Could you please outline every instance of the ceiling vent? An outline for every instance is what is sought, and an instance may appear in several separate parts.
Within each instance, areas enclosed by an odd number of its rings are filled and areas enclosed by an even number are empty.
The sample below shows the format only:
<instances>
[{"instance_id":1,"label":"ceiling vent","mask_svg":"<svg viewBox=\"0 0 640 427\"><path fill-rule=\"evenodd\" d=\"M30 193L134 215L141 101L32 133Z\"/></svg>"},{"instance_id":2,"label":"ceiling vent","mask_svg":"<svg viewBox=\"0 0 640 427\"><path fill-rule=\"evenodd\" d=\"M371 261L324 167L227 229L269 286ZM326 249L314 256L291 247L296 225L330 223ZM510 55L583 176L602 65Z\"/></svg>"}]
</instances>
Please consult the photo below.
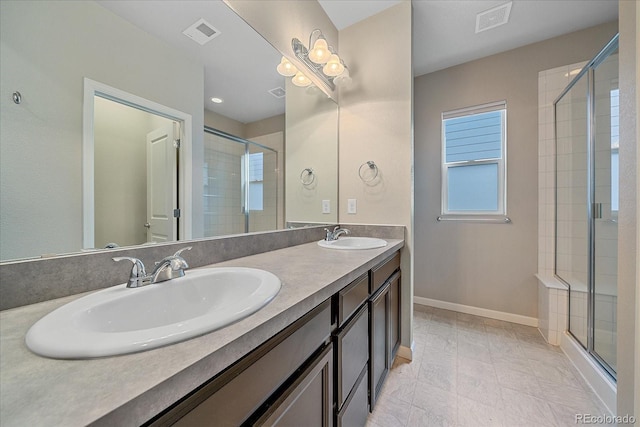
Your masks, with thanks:
<instances>
[{"instance_id":1,"label":"ceiling vent","mask_svg":"<svg viewBox=\"0 0 640 427\"><path fill-rule=\"evenodd\" d=\"M282 87L278 87L268 91L270 94L279 99L285 97L286 94L285 89L282 88Z\"/></svg>"},{"instance_id":2,"label":"ceiling vent","mask_svg":"<svg viewBox=\"0 0 640 427\"><path fill-rule=\"evenodd\" d=\"M512 1L485 11L478 14L476 20L476 28L475 33L477 33L497 27L507 23L508 21L512 5Z\"/></svg>"},{"instance_id":3,"label":"ceiling vent","mask_svg":"<svg viewBox=\"0 0 640 427\"><path fill-rule=\"evenodd\" d=\"M203 45L222 33L214 27L203 19L200 19L188 28L182 32L184 34L195 41L201 45Z\"/></svg>"}]
</instances>

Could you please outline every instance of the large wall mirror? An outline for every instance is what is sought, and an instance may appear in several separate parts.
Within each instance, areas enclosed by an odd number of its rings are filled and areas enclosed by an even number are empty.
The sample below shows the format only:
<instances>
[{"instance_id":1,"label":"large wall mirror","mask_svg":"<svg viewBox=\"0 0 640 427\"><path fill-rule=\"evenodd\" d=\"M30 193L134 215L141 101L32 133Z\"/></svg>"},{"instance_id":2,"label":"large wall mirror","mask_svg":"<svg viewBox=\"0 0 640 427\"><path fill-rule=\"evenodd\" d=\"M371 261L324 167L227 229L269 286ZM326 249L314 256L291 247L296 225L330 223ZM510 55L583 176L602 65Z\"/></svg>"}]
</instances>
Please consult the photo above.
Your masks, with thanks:
<instances>
[{"instance_id":1,"label":"large wall mirror","mask_svg":"<svg viewBox=\"0 0 640 427\"><path fill-rule=\"evenodd\" d=\"M151 194L162 194L163 185L152 185L150 175L176 182L175 206L160 198L169 215L176 215L175 233L166 238L182 240L277 229L299 224L337 222L337 105L320 92L291 86L275 69L282 55L221 1L1 1L0 109L0 261L101 249L110 244L129 246L164 240L150 231ZM87 100L87 81L113 89L125 98L99 93ZM177 169L157 175L158 165L169 162L163 154L175 144L181 145L171 163ZM126 100L127 96L161 106L178 114L166 114ZM93 227L87 227L87 185L93 192ZM153 142L161 139L155 132L162 127L166 143L154 158ZM86 183L87 161L94 167L94 184ZM93 113L91 126L86 125L87 110ZM193 25L196 35L182 34ZM198 38L211 39L200 45ZM214 104L213 97L224 100Z\"/></svg>"}]
</instances>

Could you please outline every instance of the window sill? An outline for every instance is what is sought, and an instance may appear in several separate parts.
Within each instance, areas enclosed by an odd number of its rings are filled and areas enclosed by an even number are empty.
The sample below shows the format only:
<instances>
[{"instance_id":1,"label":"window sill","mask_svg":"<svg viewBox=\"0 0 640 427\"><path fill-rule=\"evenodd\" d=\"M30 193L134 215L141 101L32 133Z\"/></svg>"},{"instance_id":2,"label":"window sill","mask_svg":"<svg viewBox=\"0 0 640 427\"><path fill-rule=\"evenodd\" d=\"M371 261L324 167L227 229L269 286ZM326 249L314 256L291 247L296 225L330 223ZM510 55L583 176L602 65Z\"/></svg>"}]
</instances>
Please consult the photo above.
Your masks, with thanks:
<instances>
[{"instance_id":1,"label":"window sill","mask_svg":"<svg viewBox=\"0 0 640 427\"><path fill-rule=\"evenodd\" d=\"M490 223L504 224L508 224L512 222L510 218L506 216L500 215L442 215L437 217L438 222L448 221L463 222Z\"/></svg>"}]
</instances>

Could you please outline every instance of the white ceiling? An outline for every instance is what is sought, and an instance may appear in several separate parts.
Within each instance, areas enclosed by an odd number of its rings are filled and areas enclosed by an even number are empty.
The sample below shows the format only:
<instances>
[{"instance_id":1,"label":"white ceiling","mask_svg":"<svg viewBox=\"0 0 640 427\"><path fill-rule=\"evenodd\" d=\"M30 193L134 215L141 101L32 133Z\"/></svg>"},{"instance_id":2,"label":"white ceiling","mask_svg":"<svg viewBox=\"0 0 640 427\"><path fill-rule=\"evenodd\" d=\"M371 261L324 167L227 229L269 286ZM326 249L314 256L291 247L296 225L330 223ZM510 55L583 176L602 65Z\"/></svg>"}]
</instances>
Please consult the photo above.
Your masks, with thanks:
<instances>
[{"instance_id":1,"label":"white ceiling","mask_svg":"<svg viewBox=\"0 0 640 427\"><path fill-rule=\"evenodd\" d=\"M476 34L476 14L509 2L506 0L413 0L413 61L414 75L418 76L459 64L600 24L616 20L618 15L618 0L513 0L509 22L504 25ZM370 1L354 0L318 0L338 29L344 28L396 4L401 1L374 0Z\"/></svg>"},{"instance_id":2,"label":"white ceiling","mask_svg":"<svg viewBox=\"0 0 640 427\"><path fill-rule=\"evenodd\" d=\"M279 86L284 87L284 80L275 70L281 55L251 29L220 0L200 1L98 0L98 3L147 32L184 51L188 57L203 64L205 68L205 108L243 122L250 122L284 112L284 99L276 99L266 91ZM413 58L414 76L424 74L616 19L618 14L618 0L513 0L509 23L475 35L476 14L507 2L502 0L413 0ZM318 0L338 30L345 28L398 3L398 0ZM200 46L181 33L201 17L223 33L208 44ZM209 99L214 96L224 98L224 104L212 104Z\"/></svg>"}]
</instances>

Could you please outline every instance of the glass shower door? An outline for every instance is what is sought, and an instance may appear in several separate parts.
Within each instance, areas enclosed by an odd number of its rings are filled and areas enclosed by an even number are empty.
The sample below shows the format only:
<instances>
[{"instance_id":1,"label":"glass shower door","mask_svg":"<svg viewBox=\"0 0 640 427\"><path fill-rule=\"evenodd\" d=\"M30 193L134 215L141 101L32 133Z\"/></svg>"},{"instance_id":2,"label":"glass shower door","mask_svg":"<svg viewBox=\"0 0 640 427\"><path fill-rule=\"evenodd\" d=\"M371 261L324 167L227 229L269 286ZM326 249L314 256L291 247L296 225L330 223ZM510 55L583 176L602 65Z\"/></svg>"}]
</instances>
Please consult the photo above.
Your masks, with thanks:
<instances>
[{"instance_id":1,"label":"glass shower door","mask_svg":"<svg viewBox=\"0 0 640 427\"><path fill-rule=\"evenodd\" d=\"M204 237L211 237L259 231L277 230L277 193L278 171L277 151L248 140L231 135L205 126L204 138L203 191Z\"/></svg>"},{"instance_id":2,"label":"glass shower door","mask_svg":"<svg viewBox=\"0 0 640 427\"><path fill-rule=\"evenodd\" d=\"M583 70L555 102L556 148L556 275L569 285L569 331L612 377L616 376L617 310L618 170L618 61L616 36Z\"/></svg>"},{"instance_id":3,"label":"glass shower door","mask_svg":"<svg viewBox=\"0 0 640 427\"><path fill-rule=\"evenodd\" d=\"M617 221L618 207L618 126L619 95L618 84L618 57L616 49L600 63L594 64L593 79L593 115L594 119L593 128L594 138L593 157L594 179L594 220L593 224L594 256L593 268L594 288L593 351L606 365L611 370L615 372L616 368L617 325L616 317L617 303L617 257L618 225Z\"/></svg>"}]
</instances>

